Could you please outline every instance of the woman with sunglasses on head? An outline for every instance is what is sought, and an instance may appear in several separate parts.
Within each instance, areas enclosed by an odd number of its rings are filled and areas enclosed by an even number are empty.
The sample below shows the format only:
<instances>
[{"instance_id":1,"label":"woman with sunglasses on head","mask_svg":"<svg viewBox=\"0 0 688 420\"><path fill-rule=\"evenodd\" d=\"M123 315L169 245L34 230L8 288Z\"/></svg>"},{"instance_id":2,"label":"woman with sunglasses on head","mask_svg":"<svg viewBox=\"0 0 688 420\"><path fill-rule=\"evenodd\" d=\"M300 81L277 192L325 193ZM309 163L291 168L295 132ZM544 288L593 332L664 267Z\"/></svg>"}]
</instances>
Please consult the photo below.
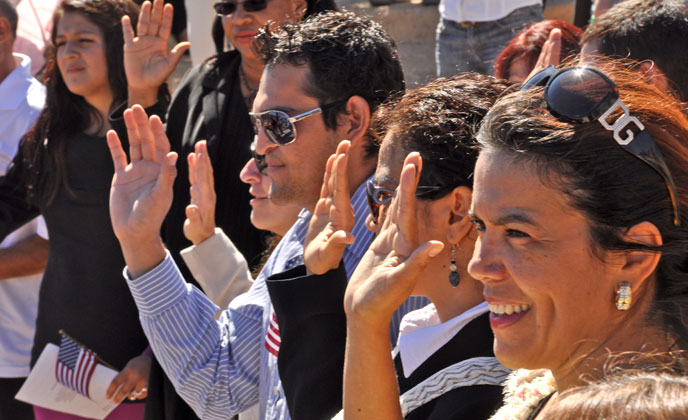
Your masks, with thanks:
<instances>
[{"instance_id":1,"label":"woman with sunglasses on head","mask_svg":"<svg viewBox=\"0 0 688 420\"><path fill-rule=\"evenodd\" d=\"M342 302L347 281L341 261L341 247L352 240L351 230L353 213L345 193L348 143L344 141L328 162L324 185L306 238L305 265L271 277L267 285L280 323L280 375L293 419L329 418L342 408L342 370L344 366L344 351L372 353L379 357L373 364L349 358L345 369L367 379L354 385L356 395L365 406L360 410L345 410L345 418L386 419L388 401L402 418L399 393L404 401L403 417L409 419L486 419L501 405L502 383L509 371L494 358L486 304L482 296L480 283L468 276L466 270L476 235L468 216L471 199L471 177L477 153L473 136L481 119L507 84L487 76L467 73L453 78L439 79L379 108L373 119L373 131L381 144L374 180L368 181L367 190L371 213L367 223L378 235L353 275L349 288L357 290L397 228L389 206L399 181L405 157L410 152L422 170L415 197L404 209L415 215L407 233L423 241L433 239L446 244L444 250L425 270L416 285L386 284L368 292L366 316L354 318L344 314ZM428 297L434 304L403 317L396 353L392 354L388 327L394 312L412 294ZM437 386L445 375L464 375L451 386ZM361 339L345 342L348 336Z\"/></svg>"},{"instance_id":2,"label":"woman with sunglasses on head","mask_svg":"<svg viewBox=\"0 0 688 420\"><path fill-rule=\"evenodd\" d=\"M469 272L484 284L484 295L490 306L490 320L495 336L494 353L506 367L531 369L516 371L506 395L506 405L495 415L494 419L533 418L562 392L603 376L608 353L616 356L630 367L643 369L631 356L637 353L661 353L688 349L688 330L684 313L688 300L688 236L686 215L688 175L688 122L679 102L637 79L637 75L599 60L596 69L579 66L558 71L550 67L526 82L523 89L498 101L485 119L478 138L482 149L476 167L472 213L479 235Z\"/></svg>"},{"instance_id":3,"label":"woman with sunglasses on head","mask_svg":"<svg viewBox=\"0 0 688 420\"><path fill-rule=\"evenodd\" d=\"M106 418L111 419L143 419L144 405L141 400L146 398L151 357L145 353L148 344L138 320L138 312L131 296L121 278L124 260L110 223L108 200L113 170L104 134L109 127L107 116L114 106L127 100L127 86L122 59L123 44L120 22L123 15L136 19L139 7L129 0L65 0L55 12L50 47L43 79L47 89L46 105L33 128L23 139L18 152L6 176L0 179L0 238L39 214L44 217L50 238L50 255L40 289L38 314L31 362L33 366L48 343L61 345L61 329L120 371L107 389L107 396L118 402L128 398ZM36 419L74 419L78 417L35 406ZM155 95L164 102L169 95L163 88Z\"/></svg>"}]
</instances>

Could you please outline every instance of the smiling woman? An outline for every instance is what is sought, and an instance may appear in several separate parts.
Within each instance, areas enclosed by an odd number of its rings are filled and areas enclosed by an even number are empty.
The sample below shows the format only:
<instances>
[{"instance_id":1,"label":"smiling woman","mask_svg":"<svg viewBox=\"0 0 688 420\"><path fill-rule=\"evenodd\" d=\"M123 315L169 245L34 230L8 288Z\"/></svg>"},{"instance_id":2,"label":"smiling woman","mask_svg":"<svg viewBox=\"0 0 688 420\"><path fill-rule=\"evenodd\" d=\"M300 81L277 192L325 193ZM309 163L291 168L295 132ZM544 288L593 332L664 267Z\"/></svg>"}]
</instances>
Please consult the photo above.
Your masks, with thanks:
<instances>
[{"instance_id":1,"label":"smiling woman","mask_svg":"<svg viewBox=\"0 0 688 420\"><path fill-rule=\"evenodd\" d=\"M688 136L688 122L678 103L628 73L600 61L602 72L585 68L571 69L568 79L551 71L535 77L525 85L548 84L545 90L536 86L500 99L487 116L479 136L482 149L476 167L472 213L479 235L468 272L483 283L485 297L490 305L490 320L495 336L494 353L507 368L550 369L554 380L546 389L561 391L583 384L584 378L600 378L608 353L663 352L688 349L688 329L682 313L688 301L688 234L685 208L688 204L686 193L688 150L683 140ZM513 407L506 406L494 418L513 418ZM577 116L561 109L561 103L582 112ZM540 382L544 375L517 374ZM530 419L546 404L541 402ZM619 357L630 366L635 362ZM566 89L572 81L577 89Z\"/></svg>"}]
</instances>

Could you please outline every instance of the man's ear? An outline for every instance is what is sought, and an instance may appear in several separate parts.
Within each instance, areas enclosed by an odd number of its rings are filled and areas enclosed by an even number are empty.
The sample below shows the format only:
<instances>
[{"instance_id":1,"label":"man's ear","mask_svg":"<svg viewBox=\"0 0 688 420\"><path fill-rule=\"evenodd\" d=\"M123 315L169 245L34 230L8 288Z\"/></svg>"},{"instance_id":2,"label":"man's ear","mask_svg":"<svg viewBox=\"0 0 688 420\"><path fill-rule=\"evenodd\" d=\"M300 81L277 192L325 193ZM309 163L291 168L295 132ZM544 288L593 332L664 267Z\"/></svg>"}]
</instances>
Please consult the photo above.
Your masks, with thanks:
<instances>
[{"instance_id":1,"label":"man's ear","mask_svg":"<svg viewBox=\"0 0 688 420\"><path fill-rule=\"evenodd\" d=\"M450 206L449 219L449 224L447 234L449 242L454 243L458 243L471 232L473 225L470 219L469 210L471 206L472 194L472 190L465 186L459 186L454 189L447 197Z\"/></svg>"},{"instance_id":2,"label":"man's ear","mask_svg":"<svg viewBox=\"0 0 688 420\"><path fill-rule=\"evenodd\" d=\"M647 78L650 84L651 84L660 90L664 92L669 92L669 84L668 80L662 71L654 62L650 60L646 60L640 64L640 70Z\"/></svg>"},{"instance_id":3,"label":"man's ear","mask_svg":"<svg viewBox=\"0 0 688 420\"><path fill-rule=\"evenodd\" d=\"M648 280L656 269L662 253L639 250L637 251L625 251L620 254L620 280L630 283L631 287L634 292L641 288L645 289L649 284ZM646 245L652 247L657 247L662 245L663 241L658 228L647 220L630 227L624 236L625 241Z\"/></svg>"},{"instance_id":4,"label":"man's ear","mask_svg":"<svg viewBox=\"0 0 688 420\"><path fill-rule=\"evenodd\" d=\"M361 96L356 95L349 98L346 104L344 112L339 115L338 124L338 128L340 131L341 138L348 139L352 142L352 147L356 147L366 136L370 122L371 116L370 108L367 101Z\"/></svg>"},{"instance_id":5,"label":"man's ear","mask_svg":"<svg viewBox=\"0 0 688 420\"><path fill-rule=\"evenodd\" d=\"M13 34L11 29L11 25L8 19L4 17L0 16L0 43L13 42Z\"/></svg>"}]
</instances>

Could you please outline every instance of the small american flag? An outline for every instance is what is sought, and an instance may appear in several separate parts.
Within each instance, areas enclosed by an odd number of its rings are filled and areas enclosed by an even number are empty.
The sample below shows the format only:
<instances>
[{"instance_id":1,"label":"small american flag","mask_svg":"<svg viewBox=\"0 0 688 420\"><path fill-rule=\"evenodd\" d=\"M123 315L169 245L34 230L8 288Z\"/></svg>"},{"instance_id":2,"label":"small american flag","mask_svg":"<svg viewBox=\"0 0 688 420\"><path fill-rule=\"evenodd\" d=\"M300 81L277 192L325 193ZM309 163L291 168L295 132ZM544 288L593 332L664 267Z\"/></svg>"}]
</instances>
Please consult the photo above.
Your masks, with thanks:
<instances>
[{"instance_id":1,"label":"small american flag","mask_svg":"<svg viewBox=\"0 0 688 420\"><path fill-rule=\"evenodd\" d=\"M75 391L88 398L90 398L88 391L89 384L97 363L96 356L92 351L80 345L66 334L61 332L62 336L56 364L56 378L59 383Z\"/></svg>"},{"instance_id":2,"label":"small american flag","mask_svg":"<svg viewBox=\"0 0 688 420\"><path fill-rule=\"evenodd\" d=\"M276 314L272 311L272 317L268 329L266 336L265 345L268 351L276 357L278 356L281 341L277 319Z\"/></svg>"}]
</instances>

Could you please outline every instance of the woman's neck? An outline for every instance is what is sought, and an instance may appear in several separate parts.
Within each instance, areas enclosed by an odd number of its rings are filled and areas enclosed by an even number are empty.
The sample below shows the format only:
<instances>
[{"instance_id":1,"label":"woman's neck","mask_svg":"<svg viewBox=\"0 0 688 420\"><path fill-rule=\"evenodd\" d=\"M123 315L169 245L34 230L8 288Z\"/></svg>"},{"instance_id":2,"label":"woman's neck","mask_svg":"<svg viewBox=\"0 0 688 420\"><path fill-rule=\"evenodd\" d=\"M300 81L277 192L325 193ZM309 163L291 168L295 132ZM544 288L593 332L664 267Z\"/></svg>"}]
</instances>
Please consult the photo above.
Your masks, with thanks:
<instances>
[{"instance_id":1,"label":"woman's neck","mask_svg":"<svg viewBox=\"0 0 688 420\"><path fill-rule=\"evenodd\" d=\"M647 325L637 327L619 328L615 334L602 343L582 342L578 348L572 354L571 358L559 367L551 369L557 385L557 389L559 393L576 386L584 385L592 380L604 377L610 367L641 367L648 364L653 364L663 362L657 358L660 358L669 351L669 346L667 334L659 328ZM643 325L646 321L640 321Z\"/></svg>"},{"instance_id":2,"label":"woman's neck","mask_svg":"<svg viewBox=\"0 0 688 420\"><path fill-rule=\"evenodd\" d=\"M260 80L264 67L262 63L258 60L247 59L242 57L241 65L241 69L245 78L247 84L249 88L253 90L257 90L259 85Z\"/></svg>"},{"instance_id":3,"label":"woman's neck","mask_svg":"<svg viewBox=\"0 0 688 420\"><path fill-rule=\"evenodd\" d=\"M92 106L93 106L101 117L100 121L93 119L86 131L87 134L99 136L104 135L110 128L109 117L109 113L113 100L112 95L108 94L104 94L100 95L95 95L84 99Z\"/></svg>"}]
</instances>

